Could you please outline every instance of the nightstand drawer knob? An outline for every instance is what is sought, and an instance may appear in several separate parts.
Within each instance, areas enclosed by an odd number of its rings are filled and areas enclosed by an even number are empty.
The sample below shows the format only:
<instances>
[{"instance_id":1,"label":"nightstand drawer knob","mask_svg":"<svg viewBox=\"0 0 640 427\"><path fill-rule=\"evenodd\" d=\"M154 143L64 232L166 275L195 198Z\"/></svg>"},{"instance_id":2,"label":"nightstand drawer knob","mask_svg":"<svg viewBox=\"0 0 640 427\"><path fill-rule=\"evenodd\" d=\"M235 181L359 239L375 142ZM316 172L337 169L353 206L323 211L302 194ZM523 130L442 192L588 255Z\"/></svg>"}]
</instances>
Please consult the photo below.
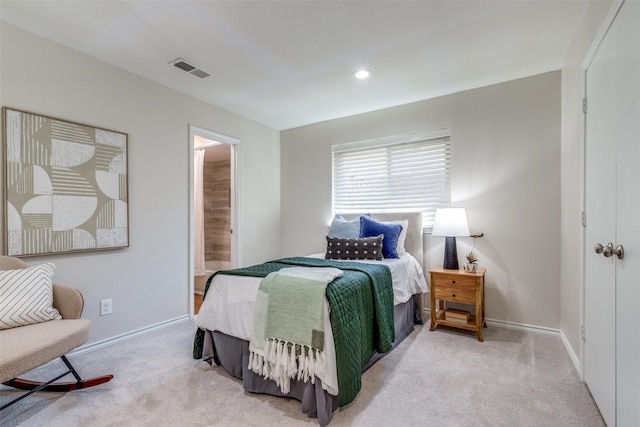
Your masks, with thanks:
<instances>
[{"instance_id":1,"label":"nightstand drawer knob","mask_svg":"<svg viewBox=\"0 0 640 427\"><path fill-rule=\"evenodd\" d=\"M453 295L452 293L452 297L455 298L456 296L455 292Z\"/></svg>"}]
</instances>

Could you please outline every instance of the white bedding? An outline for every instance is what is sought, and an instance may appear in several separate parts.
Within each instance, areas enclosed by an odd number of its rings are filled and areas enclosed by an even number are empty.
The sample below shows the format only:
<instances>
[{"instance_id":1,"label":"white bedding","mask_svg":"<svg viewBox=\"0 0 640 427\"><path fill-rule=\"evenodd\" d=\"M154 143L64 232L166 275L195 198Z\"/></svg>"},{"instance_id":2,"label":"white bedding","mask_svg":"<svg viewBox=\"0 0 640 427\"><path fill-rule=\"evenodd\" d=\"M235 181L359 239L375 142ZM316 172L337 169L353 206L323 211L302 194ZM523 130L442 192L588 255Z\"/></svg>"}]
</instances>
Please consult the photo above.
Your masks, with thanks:
<instances>
[{"instance_id":1,"label":"white bedding","mask_svg":"<svg viewBox=\"0 0 640 427\"><path fill-rule=\"evenodd\" d=\"M380 261L370 260L343 260L349 262L359 262L375 264L383 264L388 266L391 272L393 284L394 298L394 306L408 301L414 294L427 292L428 288L426 282L421 266L413 256L406 252L400 256L399 259L384 259ZM325 258L325 253L321 253L308 256L314 258Z\"/></svg>"},{"instance_id":2,"label":"white bedding","mask_svg":"<svg viewBox=\"0 0 640 427\"><path fill-rule=\"evenodd\" d=\"M257 277L237 276L218 274L213 279L196 319L196 323L199 328L219 332L245 340L249 342L253 334L253 313L257 292L262 278ZM361 262L385 264L389 267L392 275L395 305L407 302L413 294L427 292L427 285L422 270L416 259L407 252L398 259L386 259L381 261L363 260ZM323 388L332 395L338 395L337 374L335 356L335 349L329 316L330 308L325 297L325 341L324 345L326 362L325 374L321 377ZM324 254L314 254L309 257L324 258Z\"/></svg>"}]
</instances>

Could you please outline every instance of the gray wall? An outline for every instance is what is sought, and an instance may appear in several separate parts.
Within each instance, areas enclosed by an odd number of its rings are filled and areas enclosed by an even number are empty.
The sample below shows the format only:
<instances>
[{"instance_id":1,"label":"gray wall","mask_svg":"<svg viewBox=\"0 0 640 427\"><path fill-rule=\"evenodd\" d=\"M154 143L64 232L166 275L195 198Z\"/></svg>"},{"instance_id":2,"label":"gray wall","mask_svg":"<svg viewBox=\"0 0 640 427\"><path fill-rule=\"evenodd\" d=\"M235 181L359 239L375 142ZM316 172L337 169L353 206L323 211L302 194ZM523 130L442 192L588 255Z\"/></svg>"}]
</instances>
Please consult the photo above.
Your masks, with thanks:
<instances>
[{"instance_id":1,"label":"gray wall","mask_svg":"<svg viewBox=\"0 0 640 427\"><path fill-rule=\"evenodd\" d=\"M192 124L241 139L241 261L245 265L280 256L324 251L324 234L331 217L331 144L445 127L451 128L454 146L453 205L467 207L472 232L485 232L486 236L476 242L482 267L487 267L487 315L492 318L561 329L575 353L580 349L582 231L578 221L582 207L582 112L582 61L612 1L590 3L588 14L562 69L561 90L559 73L552 73L375 112L317 124L283 132L281 154L278 132L178 93L2 22L1 32L0 104L129 133L130 248L124 250L28 258L29 263L52 261L57 264L56 280L80 288L86 296L85 317L93 320L92 342L187 314L188 176L187 125ZM427 267L441 263L442 239L425 235ZM98 317L98 300L114 298L114 315ZM472 242L468 239L458 239L460 256ZM282 219L282 253L278 252ZM282 187L279 179L282 160Z\"/></svg>"},{"instance_id":2,"label":"gray wall","mask_svg":"<svg viewBox=\"0 0 640 427\"><path fill-rule=\"evenodd\" d=\"M189 124L241 139L240 152L241 259L246 265L279 256L280 228L280 167L279 132L199 101L3 22L1 34L0 104L14 108L129 133L129 204L130 245L127 249L25 258L29 264L52 261L56 264L55 281L79 288L85 296L84 317L92 321L91 343L188 314L189 183L192 178L189 174ZM99 317L99 301L104 298L113 298L113 315Z\"/></svg>"},{"instance_id":3,"label":"gray wall","mask_svg":"<svg viewBox=\"0 0 640 427\"><path fill-rule=\"evenodd\" d=\"M335 144L441 128L452 129L452 205L466 208L471 232L484 232L486 236L476 242L480 266L487 268L486 311L488 317L505 321L554 328L560 328L560 75L558 71L429 100L284 131L281 135L282 225L282 242L284 255L303 254L323 251L326 228L331 218L331 145ZM425 265L427 269L442 263L444 239L425 235ZM460 258L473 243L471 238L458 238Z\"/></svg>"}]
</instances>

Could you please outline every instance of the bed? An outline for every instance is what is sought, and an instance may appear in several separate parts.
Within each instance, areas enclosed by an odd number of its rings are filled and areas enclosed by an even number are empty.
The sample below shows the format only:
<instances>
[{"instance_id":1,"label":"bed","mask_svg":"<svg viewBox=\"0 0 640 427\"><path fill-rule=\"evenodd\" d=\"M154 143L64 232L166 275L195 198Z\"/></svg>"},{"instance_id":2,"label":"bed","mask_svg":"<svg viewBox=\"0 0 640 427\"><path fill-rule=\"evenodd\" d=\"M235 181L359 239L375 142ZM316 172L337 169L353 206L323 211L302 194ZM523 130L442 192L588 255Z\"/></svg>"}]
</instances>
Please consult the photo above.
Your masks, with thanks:
<instances>
[{"instance_id":1,"label":"bed","mask_svg":"<svg viewBox=\"0 0 640 427\"><path fill-rule=\"evenodd\" d=\"M366 260L327 260L324 253L301 257L284 258L255 266L219 272L208 279L205 294L205 298L196 320L198 328L194 342L194 357L222 367L226 372L242 381L244 389L250 392L292 397L300 401L302 411L312 417L317 417L320 425L328 425L334 411L347 405L355 399L361 387L361 375L365 370L404 340L422 320L422 294L428 290L422 268L423 250L421 213L386 213L371 215L372 223L401 224L404 231L398 247L398 259ZM258 369L255 361L264 349L255 350L256 335L262 336L262 324L258 317L263 277L271 278L274 274L282 276L331 271L338 269L340 276L334 280L328 279L322 311L321 357L310 363L302 358L292 365L299 371L276 377L270 372L262 371L262 358ZM341 217L352 224L358 221L361 215L347 214ZM307 351L313 360L312 351Z\"/></svg>"}]
</instances>

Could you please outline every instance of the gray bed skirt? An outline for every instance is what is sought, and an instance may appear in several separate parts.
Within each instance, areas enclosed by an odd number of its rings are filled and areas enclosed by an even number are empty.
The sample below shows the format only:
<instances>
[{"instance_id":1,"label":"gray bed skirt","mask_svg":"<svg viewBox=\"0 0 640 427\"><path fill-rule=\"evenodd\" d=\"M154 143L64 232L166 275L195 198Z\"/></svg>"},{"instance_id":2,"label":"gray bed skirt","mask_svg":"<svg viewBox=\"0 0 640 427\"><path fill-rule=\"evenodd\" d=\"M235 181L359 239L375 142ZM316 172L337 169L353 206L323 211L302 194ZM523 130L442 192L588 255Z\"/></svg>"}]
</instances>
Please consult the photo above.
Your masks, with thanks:
<instances>
[{"instance_id":1,"label":"gray bed skirt","mask_svg":"<svg viewBox=\"0 0 640 427\"><path fill-rule=\"evenodd\" d=\"M229 375L242 380L244 390L254 393L260 393L294 398L300 401L302 412L313 418L317 417L320 425L325 426L330 422L333 413L338 407L338 397L331 395L322 389L321 381L316 378L315 383L291 380L291 392L285 396L273 380L266 380L248 369L249 351L249 343L244 340L215 331L205 331L203 350L203 360L222 366ZM391 352L398 345L413 331L415 324L422 324L422 320L418 302L419 295L415 295L408 302L394 307L395 339ZM365 367L363 372L386 354L376 353Z\"/></svg>"}]
</instances>

